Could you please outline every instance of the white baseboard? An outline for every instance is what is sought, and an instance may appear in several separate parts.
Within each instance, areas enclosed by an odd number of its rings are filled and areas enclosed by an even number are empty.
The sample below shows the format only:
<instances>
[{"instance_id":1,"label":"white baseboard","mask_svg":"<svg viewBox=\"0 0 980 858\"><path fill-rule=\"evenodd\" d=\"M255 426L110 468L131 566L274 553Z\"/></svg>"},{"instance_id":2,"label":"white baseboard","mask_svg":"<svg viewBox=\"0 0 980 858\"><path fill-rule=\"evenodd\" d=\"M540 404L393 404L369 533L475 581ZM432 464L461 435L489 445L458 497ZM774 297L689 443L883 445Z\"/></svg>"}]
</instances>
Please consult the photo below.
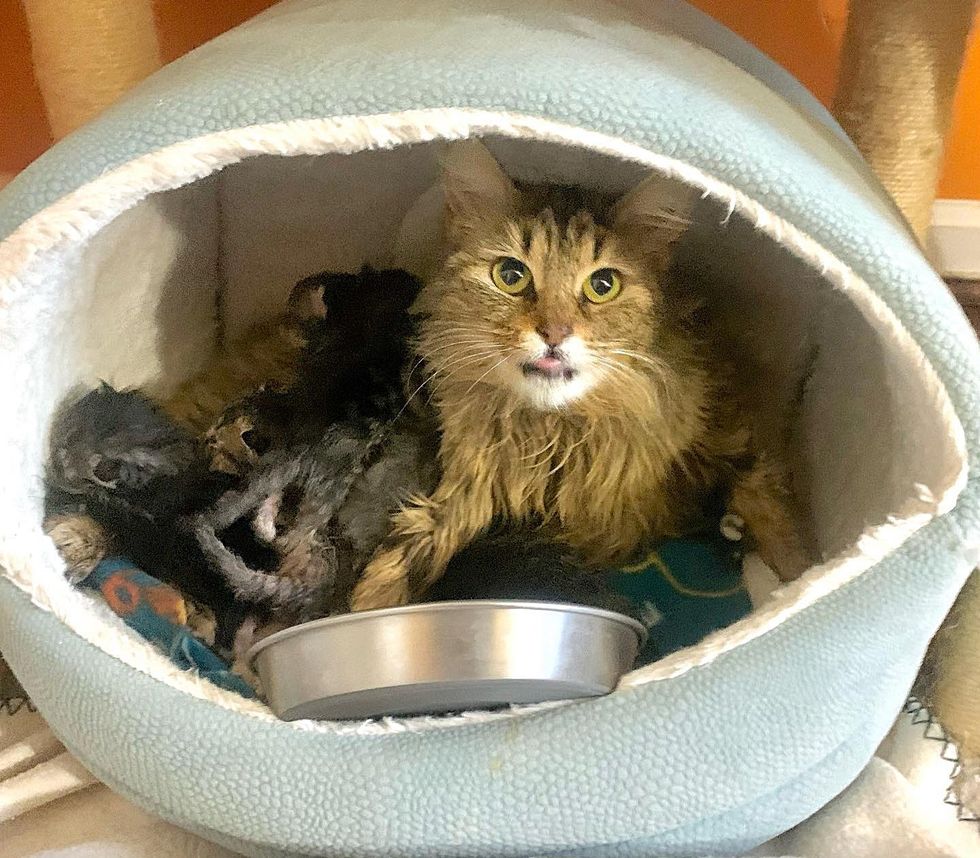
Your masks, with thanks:
<instances>
[{"instance_id":1,"label":"white baseboard","mask_svg":"<svg viewBox=\"0 0 980 858\"><path fill-rule=\"evenodd\" d=\"M929 255L940 274L948 278L971 279L980 280L980 201L966 200L941 199L934 202L931 228L928 243Z\"/></svg>"}]
</instances>

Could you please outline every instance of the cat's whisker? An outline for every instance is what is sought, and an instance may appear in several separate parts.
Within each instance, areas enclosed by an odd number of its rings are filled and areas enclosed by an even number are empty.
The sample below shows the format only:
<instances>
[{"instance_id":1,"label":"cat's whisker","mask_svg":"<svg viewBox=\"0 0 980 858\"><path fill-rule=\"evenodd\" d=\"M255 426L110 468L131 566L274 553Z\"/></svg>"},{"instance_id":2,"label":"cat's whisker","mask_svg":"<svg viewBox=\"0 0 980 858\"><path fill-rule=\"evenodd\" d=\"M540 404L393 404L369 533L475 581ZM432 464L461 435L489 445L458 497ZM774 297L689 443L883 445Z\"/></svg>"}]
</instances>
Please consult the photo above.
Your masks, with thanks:
<instances>
[{"instance_id":1,"label":"cat's whisker","mask_svg":"<svg viewBox=\"0 0 980 858\"><path fill-rule=\"evenodd\" d=\"M442 345L444 340L448 338L449 342L464 342L493 340L496 335L493 331L484 331L461 332L455 333L451 332L447 332L436 337L431 334L427 335L427 340L438 340L437 345Z\"/></svg>"},{"instance_id":2,"label":"cat's whisker","mask_svg":"<svg viewBox=\"0 0 980 858\"><path fill-rule=\"evenodd\" d=\"M425 385L435 380L441 372L450 367L464 360L468 361L456 369L460 369L472 363L475 363L492 354L496 354L497 350L488 350L481 353L462 356L437 369L430 373L406 399L406 401L394 419L396 420L401 416ZM454 370L444 381L456 374Z\"/></svg>"},{"instance_id":3,"label":"cat's whisker","mask_svg":"<svg viewBox=\"0 0 980 858\"><path fill-rule=\"evenodd\" d=\"M648 356L628 349L615 348L610 350L612 354L625 356L647 365L659 372L663 372L664 368L663 363Z\"/></svg>"},{"instance_id":4,"label":"cat's whisker","mask_svg":"<svg viewBox=\"0 0 980 858\"><path fill-rule=\"evenodd\" d=\"M470 351L433 368L423 385L438 378L452 368L452 372L442 378L440 383L444 383L457 374L459 370L463 369L467 366L480 362L486 358L499 354L499 349L495 347L476 352Z\"/></svg>"},{"instance_id":5,"label":"cat's whisker","mask_svg":"<svg viewBox=\"0 0 980 858\"><path fill-rule=\"evenodd\" d=\"M466 337L489 336L487 337L499 336L500 332L489 328L475 328L469 329L447 328L442 330L428 330L425 336L429 339L444 337Z\"/></svg>"},{"instance_id":6,"label":"cat's whisker","mask_svg":"<svg viewBox=\"0 0 980 858\"><path fill-rule=\"evenodd\" d=\"M485 372L464 392L464 396L468 395L483 379L499 366L506 362L517 349L515 348L510 348L501 360L500 360L494 364Z\"/></svg>"},{"instance_id":7,"label":"cat's whisker","mask_svg":"<svg viewBox=\"0 0 980 858\"><path fill-rule=\"evenodd\" d=\"M457 338L439 343L431 348L426 348L426 351L429 355L459 346L483 345L487 347L491 347L496 345L493 341L485 338L472 337L474 338Z\"/></svg>"},{"instance_id":8,"label":"cat's whisker","mask_svg":"<svg viewBox=\"0 0 980 858\"><path fill-rule=\"evenodd\" d=\"M601 356L594 356L595 365L602 371L606 371L611 376L616 378L621 382L627 383L637 392L644 396L648 403L652 404L656 402L656 398L648 377L619 361Z\"/></svg>"},{"instance_id":9,"label":"cat's whisker","mask_svg":"<svg viewBox=\"0 0 980 858\"><path fill-rule=\"evenodd\" d=\"M424 362L432 363L432 357L436 354L461 345L466 345L465 349L461 350L461 356L467 356L479 347L492 348L490 344L481 341L477 342L471 343L448 343L433 349L429 350L427 357L420 357L411 367L408 372L409 378Z\"/></svg>"},{"instance_id":10,"label":"cat's whisker","mask_svg":"<svg viewBox=\"0 0 980 858\"><path fill-rule=\"evenodd\" d=\"M614 367L633 376L642 382L648 388L651 382L659 383L663 377L665 369L662 364L641 354L624 350L613 350L611 354L622 354L623 356L654 369L656 373L646 373L624 361L613 357L603 357L602 359L609 368Z\"/></svg>"},{"instance_id":11,"label":"cat's whisker","mask_svg":"<svg viewBox=\"0 0 980 858\"><path fill-rule=\"evenodd\" d=\"M606 370L614 374L631 379L636 378L643 378L634 369L623 363L614 359L594 355L593 360L595 365L601 369Z\"/></svg>"},{"instance_id":12,"label":"cat's whisker","mask_svg":"<svg viewBox=\"0 0 980 858\"><path fill-rule=\"evenodd\" d=\"M495 347L490 350L477 355L469 355L468 357L473 359L467 361L461 365L459 360L451 362L438 368L433 374L434 377L450 367L456 366L451 373L440 380L437 386L441 387L458 374L464 368L480 361L489 356L500 354L501 348ZM503 350L506 352L504 359L517 349L511 348Z\"/></svg>"},{"instance_id":13,"label":"cat's whisker","mask_svg":"<svg viewBox=\"0 0 980 858\"><path fill-rule=\"evenodd\" d=\"M458 338L464 337L469 338L485 337L492 338L499 336L501 332L488 328L474 328L468 329L452 328L440 329L429 329L426 333L426 341L440 340L445 337Z\"/></svg>"},{"instance_id":14,"label":"cat's whisker","mask_svg":"<svg viewBox=\"0 0 980 858\"><path fill-rule=\"evenodd\" d=\"M629 371L642 381L644 389L648 391L654 401L659 401L661 397L668 395L672 385L672 374L669 367L652 359L646 358L643 354L633 353L627 356L647 364L656 371L649 373L640 371L635 368L628 367Z\"/></svg>"},{"instance_id":15,"label":"cat's whisker","mask_svg":"<svg viewBox=\"0 0 980 858\"><path fill-rule=\"evenodd\" d=\"M453 349L460 348L470 351L473 347L496 348L500 347L493 342L482 339L469 339L465 340L459 339L443 343L437 346L430 348L425 348L426 358L419 359L432 363L432 357L436 355Z\"/></svg>"},{"instance_id":16,"label":"cat's whisker","mask_svg":"<svg viewBox=\"0 0 980 858\"><path fill-rule=\"evenodd\" d=\"M473 364L481 362L484 358L493 355L499 354L499 349L494 351L477 357L477 358L454 368L452 372L437 381L433 387L432 396L450 381L458 375L460 371Z\"/></svg>"},{"instance_id":17,"label":"cat's whisker","mask_svg":"<svg viewBox=\"0 0 980 858\"><path fill-rule=\"evenodd\" d=\"M437 373L442 372L451 367L465 360L478 357L499 354L500 350L496 347L485 345L483 349L475 351L471 349L464 354L458 355L443 363L436 365L433 370Z\"/></svg>"}]
</instances>

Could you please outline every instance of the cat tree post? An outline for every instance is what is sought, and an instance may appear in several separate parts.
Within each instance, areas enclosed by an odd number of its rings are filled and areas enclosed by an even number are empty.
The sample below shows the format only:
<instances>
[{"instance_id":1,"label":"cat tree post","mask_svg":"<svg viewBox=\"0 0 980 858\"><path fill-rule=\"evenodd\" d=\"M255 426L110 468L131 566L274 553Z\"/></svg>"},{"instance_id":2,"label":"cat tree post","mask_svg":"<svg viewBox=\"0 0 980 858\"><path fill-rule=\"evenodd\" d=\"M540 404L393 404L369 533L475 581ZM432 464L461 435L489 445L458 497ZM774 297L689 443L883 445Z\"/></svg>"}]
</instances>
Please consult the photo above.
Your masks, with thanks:
<instances>
[{"instance_id":1,"label":"cat tree post","mask_svg":"<svg viewBox=\"0 0 980 858\"><path fill-rule=\"evenodd\" d=\"M974 0L851 0L834 112L910 222L921 241L925 237L942 165L943 148L952 113L952 105L975 6Z\"/></svg>"},{"instance_id":2,"label":"cat tree post","mask_svg":"<svg viewBox=\"0 0 980 858\"><path fill-rule=\"evenodd\" d=\"M151 0L22 0L29 26L35 72L53 135L59 139L95 116L127 90L161 65Z\"/></svg>"}]
</instances>

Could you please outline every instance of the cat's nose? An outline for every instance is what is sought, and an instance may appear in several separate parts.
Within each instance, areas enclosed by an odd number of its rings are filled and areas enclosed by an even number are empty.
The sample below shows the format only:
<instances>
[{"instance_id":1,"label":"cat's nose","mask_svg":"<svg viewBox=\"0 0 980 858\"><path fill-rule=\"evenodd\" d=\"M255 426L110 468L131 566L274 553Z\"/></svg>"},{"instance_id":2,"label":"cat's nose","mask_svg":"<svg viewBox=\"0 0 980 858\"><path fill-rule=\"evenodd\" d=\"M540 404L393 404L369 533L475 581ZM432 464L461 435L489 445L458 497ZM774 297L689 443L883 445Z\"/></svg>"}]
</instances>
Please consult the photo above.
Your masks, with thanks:
<instances>
[{"instance_id":1,"label":"cat's nose","mask_svg":"<svg viewBox=\"0 0 980 858\"><path fill-rule=\"evenodd\" d=\"M572 326L568 324L552 323L539 325L535 330L543 340L547 346L553 348L559 345L566 339L572 335L573 331Z\"/></svg>"}]
</instances>

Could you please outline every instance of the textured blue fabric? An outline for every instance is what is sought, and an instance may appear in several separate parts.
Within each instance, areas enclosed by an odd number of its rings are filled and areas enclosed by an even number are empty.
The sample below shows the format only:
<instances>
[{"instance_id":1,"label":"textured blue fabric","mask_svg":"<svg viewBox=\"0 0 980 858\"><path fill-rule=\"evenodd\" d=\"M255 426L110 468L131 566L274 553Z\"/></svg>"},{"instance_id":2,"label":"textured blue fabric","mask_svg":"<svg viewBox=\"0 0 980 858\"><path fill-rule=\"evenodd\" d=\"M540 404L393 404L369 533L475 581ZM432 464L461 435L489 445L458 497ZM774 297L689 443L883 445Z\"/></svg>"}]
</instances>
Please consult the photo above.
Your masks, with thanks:
<instances>
[{"instance_id":1,"label":"textured blue fabric","mask_svg":"<svg viewBox=\"0 0 980 858\"><path fill-rule=\"evenodd\" d=\"M176 590L137 568L123 558L107 557L84 580L84 585L101 593L110 608L132 629L165 652L175 665L184 670L191 670L219 686L250 698L256 697L255 692L244 680L229 669L229 665L203 643L192 635L186 624L186 610L183 598Z\"/></svg>"},{"instance_id":2,"label":"textured blue fabric","mask_svg":"<svg viewBox=\"0 0 980 858\"><path fill-rule=\"evenodd\" d=\"M252 719L185 696L109 657L78 637L5 581L0 582L0 647L58 735L93 771L155 812L252 855L316 854L342 856L610 855L636 856L720 853L750 847L797 823L839 792L871 756L913 680L924 649L968 572L978 527L978 482L973 475L955 510L924 528L872 570L761 637L681 676L599 699L511 720L426 732L371 736L331 735ZM53 148L0 194L0 234L101 172L164 145L220 129L299 118L456 106L512 110L596 130L691 163L748 194L816 239L852 267L890 305L940 373L966 432L974 474L980 434L980 361L975 336L868 173L825 127L716 54L663 31L644 30L615 8L581 0L543 2L419 0L366 3L301 0L278 8L164 69L96 121Z\"/></svg>"}]
</instances>

